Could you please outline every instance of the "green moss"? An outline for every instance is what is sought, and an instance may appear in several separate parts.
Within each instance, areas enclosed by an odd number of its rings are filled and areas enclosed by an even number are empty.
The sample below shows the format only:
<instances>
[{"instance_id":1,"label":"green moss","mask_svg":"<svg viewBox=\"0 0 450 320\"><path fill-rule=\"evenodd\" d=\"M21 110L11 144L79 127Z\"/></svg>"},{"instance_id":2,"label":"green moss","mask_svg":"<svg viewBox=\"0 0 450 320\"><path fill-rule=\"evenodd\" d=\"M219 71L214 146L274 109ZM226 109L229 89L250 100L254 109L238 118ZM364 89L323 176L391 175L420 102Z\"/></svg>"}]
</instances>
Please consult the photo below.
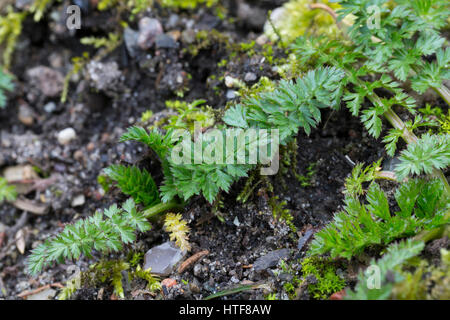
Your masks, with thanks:
<instances>
[{"instance_id":1,"label":"green moss","mask_svg":"<svg viewBox=\"0 0 450 320\"><path fill-rule=\"evenodd\" d=\"M308 285L308 289L309 293L313 298L318 299L326 299L332 294L341 290L345 287L345 280L336 274L336 269L335 264L324 258L312 257L307 257L301 262L302 268L303 278L313 275L316 279L316 283Z\"/></svg>"},{"instance_id":2,"label":"green moss","mask_svg":"<svg viewBox=\"0 0 450 320\"><path fill-rule=\"evenodd\" d=\"M161 5L164 7L179 9L194 9L198 6L201 5L205 5L208 7L210 7L216 4L217 4L218 0L160 0Z\"/></svg>"},{"instance_id":3,"label":"green moss","mask_svg":"<svg viewBox=\"0 0 450 320\"><path fill-rule=\"evenodd\" d=\"M205 30L201 30L196 33L195 39L194 43L190 44L187 48L183 49L183 52L187 53L186 52L195 57L203 50L210 48L213 46L218 46L224 48L228 51L231 51L233 46L232 43L232 39L228 36L215 29L209 31Z\"/></svg>"},{"instance_id":4,"label":"green moss","mask_svg":"<svg viewBox=\"0 0 450 320\"><path fill-rule=\"evenodd\" d=\"M291 280L286 282L283 284L283 288L288 295L290 299L295 299L295 295L296 289L297 288L301 285L302 281L302 280L298 275L298 273L295 269L292 264L288 264L283 259L280 263L280 266L283 272L283 273L288 274L292 276Z\"/></svg>"},{"instance_id":5,"label":"green moss","mask_svg":"<svg viewBox=\"0 0 450 320\"><path fill-rule=\"evenodd\" d=\"M223 59L216 65L220 68L225 67L227 65L228 61L227 59Z\"/></svg>"},{"instance_id":6,"label":"green moss","mask_svg":"<svg viewBox=\"0 0 450 320\"><path fill-rule=\"evenodd\" d=\"M174 101L166 101L166 107L175 111L179 114L172 116L165 120L167 124L163 127L166 129L184 129L189 130L193 134L195 127L195 123L199 124L203 128L207 128L213 126L215 122L215 118L213 113L210 107L199 107L206 102L203 100L197 100L190 103L183 101L176 100Z\"/></svg>"},{"instance_id":7,"label":"green moss","mask_svg":"<svg viewBox=\"0 0 450 320\"><path fill-rule=\"evenodd\" d=\"M440 128L442 134L450 134L450 110L449 110L446 116L442 116L440 120L439 118L439 122L441 126L441 130Z\"/></svg>"},{"instance_id":8,"label":"green moss","mask_svg":"<svg viewBox=\"0 0 450 320\"><path fill-rule=\"evenodd\" d=\"M70 82L73 76L77 75L82 71L85 66L90 60L89 54L88 52L84 52L81 57L73 57L72 60L72 68L66 75L64 81L63 91L61 95L61 102L65 103L66 102L69 90Z\"/></svg>"},{"instance_id":9,"label":"green moss","mask_svg":"<svg viewBox=\"0 0 450 320\"><path fill-rule=\"evenodd\" d=\"M127 10L130 13L129 18L132 22L138 14L152 7L154 0L129 0L125 1L115 0L100 0L97 6L98 10L102 11L114 8L118 8L116 9L120 12Z\"/></svg>"},{"instance_id":10,"label":"green moss","mask_svg":"<svg viewBox=\"0 0 450 320\"><path fill-rule=\"evenodd\" d=\"M89 270L80 274L79 280L72 281L67 284L67 290L61 298L69 298L78 289L84 286L89 286L94 287L100 284L108 284L112 285L115 294L120 298L124 298L123 279L124 275L128 274L128 280L142 279L147 282L147 289L151 291L156 291L161 288L159 279L151 274L151 270L143 270L137 261L143 259L141 254L132 253L130 262L129 263L122 260L104 260L90 266ZM136 264L136 266L133 271L133 264ZM122 272L127 270L127 273Z\"/></svg>"},{"instance_id":11,"label":"green moss","mask_svg":"<svg viewBox=\"0 0 450 320\"><path fill-rule=\"evenodd\" d=\"M16 187L7 183L6 179L0 177L0 204L1 204L5 201L12 202L16 200L17 194Z\"/></svg>"},{"instance_id":12,"label":"green moss","mask_svg":"<svg viewBox=\"0 0 450 320\"><path fill-rule=\"evenodd\" d=\"M124 298L124 291L122 283L123 277L122 271L126 271L130 268L129 264L121 260L111 260L107 261L101 261L95 264L90 266L90 271L84 274L85 278L82 279L82 283L90 283L93 287L99 283L107 283L112 285L114 289L114 293L120 298Z\"/></svg>"},{"instance_id":13,"label":"green moss","mask_svg":"<svg viewBox=\"0 0 450 320\"><path fill-rule=\"evenodd\" d=\"M305 175L301 175L297 173L295 174L296 178L300 183L302 187L307 188L305 187L309 187L312 185L312 181L317 172L316 165L317 167L317 163L310 163L308 167L307 166L307 171Z\"/></svg>"},{"instance_id":14,"label":"green moss","mask_svg":"<svg viewBox=\"0 0 450 320\"><path fill-rule=\"evenodd\" d=\"M113 181L108 176L104 174L101 174L97 176L97 181L102 188L105 192L106 193L109 191L113 184Z\"/></svg>"},{"instance_id":15,"label":"green moss","mask_svg":"<svg viewBox=\"0 0 450 320\"><path fill-rule=\"evenodd\" d=\"M39 21L41 20L45 13L48 8L53 4L54 0L35 0L32 5L30 9L31 13L35 14L34 15L34 21L38 22Z\"/></svg>"},{"instance_id":16,"label":"green moss","mask_svg":"<svg viewBox=\"0 0 450 320\"><path fill-rule=\"evenodd\" d=\"M269 199L269 204L272 210L273 216L277 219L279 219L285 222L289 227L293 233L297 233L297 229L295 226L293 222L294 218L292 215L290 210L286 208L287 204L286 200L280 201L278 196L274 196Z\"/></svg>"},{"instance_id":17,"label":"green moss","mask_svg":"<svg viewBox=\"0 0 450 320\"><path fill-rule=\"evenodd\" d=\"M239 44L239 48L238 48L240 52L246 53L249 57L251 57L256 54L255 49L256 42L252 41L248 43L243 42Z\"/></svg>"},{"instance_id":18,"label":"green moss","mask_svg":"<svg viewBox=\"0 0 450 320\"><path fill-rule=\"evenodd\" d=\"M26 16L26 12L14 12L12 7L7 7L7 14L0 16L0 52L3 52L0 62L6 69L10 67L13 52L14 52L17 41L22 31L22 22Z\"/></svg>"},{"instance_id":19,"label":"green moss","mask_svg":"<svg viewBox=\"0 0 450 320\"><path fill-rule=\"evenodd\" d=\"M153 116L153 112L150 110L146 110L148 111L143 112L141 116L141 122L144 123L148 122L151 118Z\"/></svg>"},{"instance_id":20,"label":"green moss","mask_svg":"<svg viewBox=\"0 0 450 320\"><path fill-rule=\"evenodd\" d=\"M257 83L250 87L250 88L246 86L242 87L238 90L238 95L244 99L255 98L257 97L259 93L264 92L271 91L275 90L275 83L272 81L267 77L261 77L258 81Z\"/></svg>"},{"instance_id":21,"label":"green moss","mask_svg":"<svg viewBox=\"0 0 450 320\"><path fill-rule=\"evenodd\" d=\"M278 300L277 295L276 297L276 293L270 293L272 294L268 294L265 298L265 300L270 300L268 301L274 300Z\"/></svg>"},{"instance_id":22,"label":"green moss","mask_svg":"<svg viewBox=\"0 0 450 320\"><path fill-rule=\"evenodd\" d=\"M403 281L395 285L392 291L391 298L398 300L450 300L450 251L441 248L441 264L438 266L430 266L428 262L424 260L420 261L419 265L414 272L403 272L402 275L405 279Z\"/></svg>"},{"instance_id":23,"label":"green moss","mask_svg":"<svg viewBox=\"0 0 450 320\"><path fill-rule=\"evenodd\" d=\"M324 11L316 9L312 11L309 7L310 4L317 2L312 0L291 0L283 5L283 11L280 18L279 16L275 21L271 19L273 26L265 28L266 35L273 41L277 41L280 35L284 43L291 43L294 39L307 33L314 34L334 35L338 34L338 29L331 15ZM338 4L325 0L320 2L325 4L336 10L340 7Z\"/></svg>"},{"instance_id":24,"label":"green moss","mask_svg":"<svg viewBox=\"0 0 450 320\"><path fill-rule=\"evenodd\" d=\"M142 260L144 256L144 253L142 252L134 251L130 251L127 256L127 261L130 265L132 267L136 267Z\"/></svg>"},{"instance_id":25,"label":"green moss","mask_svg":"<svg viewBox=\"0 0 450 320\"><path fill-rule=\"evenodd\" d=\"M158 279L151 274L151 270L144 270L138 265L134 271L130 274L130 278L133 279L139 278L145 280L147 283L147 289L151 291L157 291L161 289L161 285Z\"/></svg>"},{"instance_id":26,"label":"green moss","mask_svg":"<svg viewBox=\"0 0 450 320\"><path fill-rule=\"evenodd\" d=\"M257 170L253 170L250 174L244 186L244 187L235 200L242 203L246 203L258 185L260 185L261 181L259 178L257 181L257 179L259 175Z\"/></svg>"}]
</instances>

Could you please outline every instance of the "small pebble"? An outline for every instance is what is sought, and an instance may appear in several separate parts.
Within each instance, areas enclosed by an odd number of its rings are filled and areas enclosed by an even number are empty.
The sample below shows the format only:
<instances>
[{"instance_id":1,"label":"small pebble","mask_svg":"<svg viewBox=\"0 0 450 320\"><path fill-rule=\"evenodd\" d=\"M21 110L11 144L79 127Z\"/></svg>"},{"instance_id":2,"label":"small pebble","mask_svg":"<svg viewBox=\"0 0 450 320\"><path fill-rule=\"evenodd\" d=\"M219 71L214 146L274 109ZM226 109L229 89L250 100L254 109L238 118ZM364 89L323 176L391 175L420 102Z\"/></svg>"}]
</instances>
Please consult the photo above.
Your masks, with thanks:
<instances>
[{"instance_id":1,"label":"small pebble","mask_svg":"<svg viewBox=\"0 0 450 320\"><path fill-rule=\"evenodd\" d=\"M151 48L159 35L163 34L163 29L161 23L156 19L151 18L147 17L143 17L139 22L139 28L138 45L142 50L146 50Z\"/></svg>"},{"instance_id":2,"label":"small pebble","mask_svg":"<svg viewBox=\"0 0 450 320\"><path fill-rule=\"evenodd\" d=\"M51 113L55 111L57 106L56 105L54 102L51 102L47 103L44 107L44 111L48 113Z\"/></svg>"},{"instance_id":3,"label":"small pebble","mask_svg":"<svg viewBox=\"0 0 450 320\"><path fill-rule=\"evenodd\" d=\"M27 126L31 126L34 122L33 114L33 110L26 104L22 104L19 106L19 110L18 117L20 121L21 122L25 125Z\"/></svg>"},{"instance_id":4,"label":"small pebble","mask_svg":"<svg viewBox=\"0 0 450 320\"><path fill-rule=\"evenodd\" d=\"M253 72L248 72L247 74L246 72L245 79L244 77L245 82L252 82L256 80L257 78L256 74L252 73Z\"/></svg>"},{"instance_id":5,"label":"small pebble","mask_svg":"<svg viewBox=\"0 0 450 320\"><path fill-rule=\"evenodd\" d=\"M234 90L228 90L226 94L226 98L229 100L236 98L236 94Z\"/></svg>"},{"instance_id":6,"label":"small pebble","mask_svg":"<svg viewBox=\"0 0 450 320\"><path fill-rule=\"evenodd\" d=\"M58 133L57 137L58 141L61 145L66 145L76 138L76 133L74 129L72 128L66 128Z\"/></svg>"},{"instance_id":7,"label":"small pebble","mask_svg":"<svg viewBox=\"0 0 450 320\"><path fill-rule=\"evenodd\" d=\"M226 76L225 79L225 84L228 88L232 88L235 84L236 83L236 79L230 76Z\"/></svg>"},{"instance_id":8,"label":"small pebble","mask_svg":"<svg viewBox=\"0 0 450 320\"><path fill-rule=\"evenodd\" d=\"M84 205L85 203L85 196L83 195L79 195L77 196L72 200L71 205L73 207L79 207Z\"/></svg>"}]
</instances>

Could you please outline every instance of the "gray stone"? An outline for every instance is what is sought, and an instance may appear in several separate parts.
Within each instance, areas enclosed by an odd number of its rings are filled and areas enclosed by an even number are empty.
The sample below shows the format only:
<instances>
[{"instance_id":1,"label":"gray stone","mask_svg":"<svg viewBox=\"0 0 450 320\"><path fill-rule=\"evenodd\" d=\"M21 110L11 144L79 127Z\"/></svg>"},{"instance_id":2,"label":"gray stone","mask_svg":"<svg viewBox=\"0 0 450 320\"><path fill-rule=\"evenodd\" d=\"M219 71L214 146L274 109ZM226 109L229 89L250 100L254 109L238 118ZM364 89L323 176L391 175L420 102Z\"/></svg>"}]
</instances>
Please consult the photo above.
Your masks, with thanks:
<instances>
[{"instance_id":1,"label":"gray stone","mask_svg":"<svg viewBox=\"0 0 450 320\"><path fill-rule=\"evenodd\" d=\"M169 276L173 269L183 258L186 254L186 251L181 250L172 242L166 242L162 244L151 249L145 254L144 263L144 270L151 268L151 273L160 276Z\"/></svg>"},{"instance_id":2,"label":"gray stone","mask_svg":"<svg viewBox=\"0 0 450 320\"><path fill-rule=\"evenodd\" d=\"M259 272L276 266L281 259L287 259L290 255L290 250L288 249L279 249L281 250L276 250L269 253L259 258L253 263L253 267L255 271Z\"/></svg>"},{"instance_id":3,"label":"gray stone","mask_svg":"<svg viewBox=\"0 0 450 320\"><path fill-rule=\"evenodd\" d=\"M130 28L125 28L124 33L124 39L127 50L130 56L130 57L134 58L137 56L139 48L138 43L139 32L134 30Z\"/></svg>"},{"instance_id":4,"label":"gray stone","mask_svg":"<svg viewBox=\"0 0 450 320\"><path fill-rule=\"evenodd\" d=\"M256 80L257 78L256 74L252 73L253 72L250 72L246 73L244 80L246 82L252 82Z\"/></svg>"},{"instance_id":5,"label":"gray stone","mask_svg":"<svg viewBox=\"0 0 450 320\"><path fill-rule=\"evenodd\" d=\"M186 44L191 44L195 42L196 38L196 32L193 30L184 30L181 35L181 37L182 41Z\"/></svg>"},{"instance_id":6,"label":"gray stone","mask_svg":"<svg viewBox=\"0 0 450 320\"><path fill-rule=\"evenodd\" d=\"M266 11L258 7L251 6L243 2L239 2L238 9L238 17L250 28L258 31L262 30L266 21L266 15L267 17Z\"/></svg>"},{"instance_id":7,"label":"gray stone","mask_svg":"<svg viewBox=\"0 0 450 320\"><path fill-rule=\"evenodd\" d=\"M288 282L292 281L293 277L294 276L288 273L282 273L279 275L279 279L282 281L286 281Z\"/></svg>"},{"instance_id":8,"label":"gray stone","mask_svg":"<svg viewBox=\"0 0 450 320\"><path fill-rule=\"evenodd\" d=\"M44 107L44 111L48 113L51 113L55 111L57 107L55 102L51 102L47 103Z\"/></svg>"},{"instance_id":9,"label":"gray stone","mask_svg":"<svg viewBox=\"0 0 450 320\"><path fill-rule=\"evenodd\" d=\"M158 35L156 39L156 47L159 48L177 48L177 44L175 40L171 37L167 35L163 34L159 35Z\"/></svg>"},{"instance_id":10,"label":"gray stone","mask_svg":"<svg viewBox=\"0 0 450 320\"><path fill-rule=\"evenodd\" d=\"M28 70L26 74L31 86L37 88L44 96L51 97L59 97L63 89L64 80L64 76L58 71L44 66L38 66Z\"/></svg>"},{"instance_id":11,"label":"gray stone","mask_svg":"<svg viewBox=\"0 0 450 320\"><path fill-rule=\"evenodd\" d=\"M31 0L16 0L15 3L16 8L19 9L29 9L33 1Z\"/></svg>"},{"instance_id":12,"label":"gray stone","mask_svg":"<svg viewBox=\"0 0 450 320\"><path fill-rule=\"evenodd\" d=\"M91 61L87 67L88 74L90 79L93 86L100 91L115 90L120 82L122 74L117 63L115 62L110 62L104 63L97 61Z\"/></svg>"},{"instance_id":13,"label":"gray stone","mask_svg":"<svg viewBox=\"0 0 450 320\"><path fill-rule=\"evenodd\" d=\"M304 246L313 234L314 233L313 229L309 229L311 230L306 231L305 235L301 238L299 240L297 248L300 252L302 250Z\"/></svg>"},{"instance_id":14,"label":"gray stone","mask_svg":"<svg viewBox=\"0 0 450 320\"><path fill-rule=\"evenodd\" d=\"M237 98L236 97L236 92L233 90L228 90L226 94L226 98L229 100Z\"/></svg>"},{"instance_id":15,"label":"gray stone","mask_svg":"<svg viewBox=\"0 0 450 320\"><path fill-rule=\"evenodd\" d=\"M163 29L161 23L156 19L151 18L147 17L143 17L139 22L139 29L138 44L141 49L144 50L150 49L156 41L157 36L163 34Z\"/></svg>"},{"instance_id":16,"label":"gray stone","mask_svg":"<svg viewBox=\"0 0 450 320\"><path fill-rule=\"evenodd\" d=\"M193 271L194 275L198 277L202 275L202 265L200 264L196 264L193 269Z\"/></svg>"},{"instance_id":17,"label":"gray stone","mask_svg":"<svg viewBox=\"0 0 450 320\"><path fill-rule=\"evenodd\" d=\"M178 15L176 14L171 14L166 24L165 23L166 28L171 29L175 28L177 27L180 20Z\"/></svg>"}]
</instances>

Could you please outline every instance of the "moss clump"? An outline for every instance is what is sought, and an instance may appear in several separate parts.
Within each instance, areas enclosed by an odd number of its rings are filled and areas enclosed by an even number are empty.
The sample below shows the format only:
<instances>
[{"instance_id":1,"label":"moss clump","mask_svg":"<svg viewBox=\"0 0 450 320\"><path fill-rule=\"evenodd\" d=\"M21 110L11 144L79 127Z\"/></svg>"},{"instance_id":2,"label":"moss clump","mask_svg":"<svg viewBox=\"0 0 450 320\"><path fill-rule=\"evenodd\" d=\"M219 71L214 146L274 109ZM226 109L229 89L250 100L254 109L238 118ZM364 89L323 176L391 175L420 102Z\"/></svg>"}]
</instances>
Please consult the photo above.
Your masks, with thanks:
<instances>
[{"instance_id":1,"label":"moss clump","mask_svg":"<svg viewBox=\"0 0 450 320\"><path fill-rule=\"evenodd\" d=\"M188 47L183 49L183 52L191 55L194 57L198 55L201 51L212 47L217 45L219 48L223 48L229 51L233 50L232 39L228 36L215 29L209 31L205 30L201 30L196 33L194 43L188 45Z\"/></svg>"},{"instance_id":2,"label":"moss clump","mask_svg":"<svg viewBox=\"0 0 450 320\"><path fill-rule=\"evenodd\" d=\"M321 34L334 36L338 33L338 29L332 16L328 13L322 10L315 9L313 11L309 6L317 1L309 0L291 0L283 5L281 9L274 11L271 17L271 23L267 24L265 28L265 34L273 41L277 41L279 36L281 36L283 42L288 43L292 42L296 38L305 34ZM325 0L320 2L323 3L335 10L341 7L337 4Z\"/></svg>"},{"instance_id":3,"label":"moss clump","mask_svg":"<svg viewBox=\"0 0 450 320\"><path fill-rule=\"evenodd\" d=\"M450 110L447 115L448 116L443 117L442 121L441 119L440 122L441 126L441 130L443 134L450 134Z\"/></svg>"},{"instance_id":4,"label":"moss clump","mask_svg":"<svg viewBox=\"0 0 450 320\"><path fill-rule=\"evenodd\" d=\"M311 281L308 287L308 291L311 296L316 299L327 299L330 295L343 289L345 285L345 280L336 273L336 269L335 264L324 258L314 257L307 257L302 262L302 271L304 279L311 275L315 277L315 281Z\"/></svg>"},{"instance_id":5,"label":"moss clump","mask_svg":"<svg viewBox=\"0 0 450 320\"><path fill-rule=\"evenodd\" d=\"M125 262L124 260L103 260L90 266L89 270L79 273L66 283L66 287L63 289L58 297L59 300L67 300L71 298L75 292L83 287L94 287L101 284L108 284L112 285L115 295L122 299L125 298L123 284L123 276L127 275L129 282L138 279L144 279L147 283L147 289L153 292L160 290L161 286L158 278L157 278L151 274L151 270L143 270L138 263L142 258L143 254L133 252L129 252L129 262Z\"/></svg>"},{"instance_id":6,"label":"moss clump","mask_svg":"<svg viewBox=\"0 0 450 320\"><path fill-rule=\"evenodd\" d=\"M164 7L179 9L193 9L197 7L198 5L202 5L204 4L208 7L210 7L216 4L217 4L218 0L160 0L161 5Z\"/></svg>"},{"instance_id":7,"label":"moss clump","mask_svg":"<svg viewBox=\"0 0 450 320\"><path fill-rule=\"evenodd\" d=\"M274 82L267 77L264 76L259 79L257 83L250 87L250 88L246 86L239 88L238 93L238 95L244 99L256 98L260 93L265 92L271 92L275 90L275 82Z\"/></svg>"},{"instance_id":8,"label":"moss clump","mask_svg":"<svg viewBox=\"0 0 450 320\"><path fill-rule=\"evenodd\" d=\"M10 66L12 57L18 38L22 31L22 23L25 17L26 17L26 13L22 12L14 12L12 8L8 7L6 15L0 15L0 52L2 52L2 56L0 60L0 65L4 65L7 69Z\"/></svg>"},{"instance_id":9,"label":"moss clump","mask_svg":"<svg viewBox=\"0 0 450 320\"><path fill-rule=\"evenodd\" d=\"M317 171L316 167L317 163L311 163L307 168L307 173L304 175L303 175L296 173L296 179L300 182L301 186L305 188L308 187L312 186L312 184L315 174L316 176Z\"/></svg>"},{"instance_id":10,"label":"moss clump","mask_svg":"<svg viewBox=\"0 0 450 320\"><path fill-rule=\"evenodd\" d=\"M166 101L166 107L173 110L177 112L177 115L171 116L167 119L162 120L167 124L163 127L166 129L187 129L192 135L194 132L195 124L199 124L202 128L206 128L214 126L215 121L215 116L210 107L199 107L206 102L203 100L197 100L190 103L183 101L176 100L174 101ZM162 124L162 122L158 122L158 126Z\"/></svg>"},{"instance_id":11,"label":"moss clump","mask_svg":"<svg viewBox=\"0 0 450 320\"><path fill-rule=\"evenodd\" d=\"M393 287L391 298L398 300L450 300L450 251L441 248L441 262L440 266L429 266L428 262L421 260L418 267L413 273L404 272L402 275L405 279Z\"/></svg>"}]
</instances>

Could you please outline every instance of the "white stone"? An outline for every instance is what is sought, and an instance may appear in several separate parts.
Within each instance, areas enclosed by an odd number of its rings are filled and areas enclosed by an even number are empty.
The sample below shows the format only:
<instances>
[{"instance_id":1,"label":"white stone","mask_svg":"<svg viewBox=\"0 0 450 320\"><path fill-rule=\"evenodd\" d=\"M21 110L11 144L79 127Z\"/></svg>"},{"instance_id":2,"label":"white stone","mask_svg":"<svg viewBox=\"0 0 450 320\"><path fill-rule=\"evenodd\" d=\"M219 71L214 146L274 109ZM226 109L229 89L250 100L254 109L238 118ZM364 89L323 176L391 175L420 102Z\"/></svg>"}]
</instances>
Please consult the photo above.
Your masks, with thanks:
<instances>
[{"instance_id":1,"label":"white stone","mask_svg":"<svg viewBox=\"0 0 450 320\"><path fill-rule=\"evenodd\" d=\"M76 133L74 129L72 128L66 128L58 133L57 138L59 143L63 145L66 145L76 138Z\"/></svg>"},{"instance_id":2,"label":"white stone","mask_svg":"<svg viewBox=\"0 0 450 320\"><path fill-rule=\"evenodd\" d=\"M77 196L72 200L71 205L73 207L79 207L85 204L85 196L83 195L79 195Z\"/></svg>"}]
</instances>

